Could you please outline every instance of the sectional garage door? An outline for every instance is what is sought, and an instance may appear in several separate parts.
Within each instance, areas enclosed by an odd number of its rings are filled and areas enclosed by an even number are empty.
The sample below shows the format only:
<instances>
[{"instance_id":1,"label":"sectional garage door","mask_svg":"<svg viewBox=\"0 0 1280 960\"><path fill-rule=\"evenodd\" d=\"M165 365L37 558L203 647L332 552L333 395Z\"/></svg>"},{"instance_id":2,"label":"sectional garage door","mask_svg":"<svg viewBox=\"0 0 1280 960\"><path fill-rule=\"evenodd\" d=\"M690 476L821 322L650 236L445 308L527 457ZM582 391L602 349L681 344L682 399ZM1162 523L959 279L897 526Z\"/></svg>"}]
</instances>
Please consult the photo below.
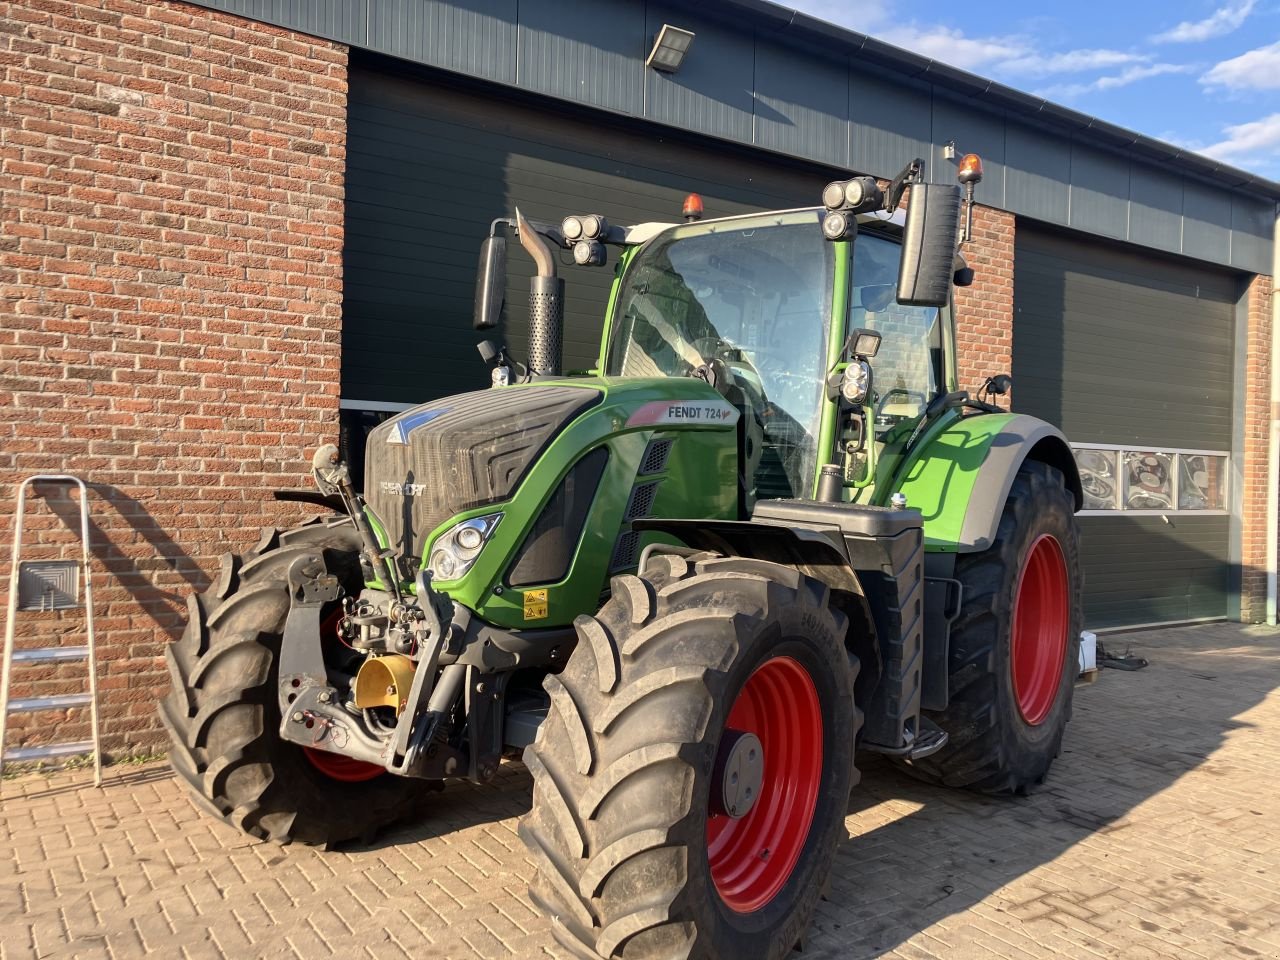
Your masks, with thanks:
<instances>
[{"instance_id":1,"label":"sectional garage door","mask_svg":"<svg viewBox=\"0 0 1280 960\"><path fill-rule=\"evenodd\" d=\"M464 89L441 75L414 74L356 60L350 73L342 382L344 400L410 403L484 386L488 377L474 346L484 336L471 329L471 315L478 250L492 220L520 208L527 217L557 222L570 213L601 213L617 224L679 219L683 197L692 190L704 195L708 217L816 203L831 172L741 153L730 148L636 131L623 120L563 112L506 90ZM593 367L612 270L574 267L571 262L560 271L567 281L565 369ZM506 339L517 359L526 357L526 294L532 263L514 244L510 252Z\"/></svg>"},{"instance_id":2,"label":"sectional garage door","mask_svg":"<svg viewBox=\"0 0 1280 960\"><path fill-rule=\"evenodd\" d=\"M1189 261L1156 257L1089 238L1051 232L1019 220L1015 255L1014 408L1058 424L1073 443L1086 485L1086 513L1081 519L1087 625L1097 628L1228 616L1231 595L1229 461L1233 432L1234 317L1241 288L1238 276Z\"/></svg>"}]
</instances>

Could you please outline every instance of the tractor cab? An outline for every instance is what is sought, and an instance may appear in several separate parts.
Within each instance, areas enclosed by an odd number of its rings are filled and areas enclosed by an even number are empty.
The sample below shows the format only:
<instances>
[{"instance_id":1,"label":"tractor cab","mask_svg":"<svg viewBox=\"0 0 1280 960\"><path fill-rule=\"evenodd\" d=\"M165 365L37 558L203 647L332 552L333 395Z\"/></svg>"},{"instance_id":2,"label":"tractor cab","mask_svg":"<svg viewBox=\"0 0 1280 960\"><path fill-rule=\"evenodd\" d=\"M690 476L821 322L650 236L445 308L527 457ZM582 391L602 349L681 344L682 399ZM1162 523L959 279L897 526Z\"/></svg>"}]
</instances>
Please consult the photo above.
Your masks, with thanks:
<instances>
[{"instance_id":1,"label":"tractor cab","mask_svg":"<svg viewBox=\"0 0 1280 960\"><path fill-rule=\"evenodd\" d=\"M820 443L824 427L840 417L827 381L843 373L849 358L841 356L845 330L864 329L880 336L881 346L871 365L874 386L867 399L872 427L867 440L882 447L884 435L893 427L918 421L934 396L952 385L950 307L902 305L897 300L897 279L902 253L902 217L865 216L855 245L826 242L820 229L825 210L807 209L670 226L629 255L614 297L600 359L600 371L611 377L698 377L706 380L742 412L742 467L749 508L756 498L811 498L819 465L827 461Z\"/></svg>"}]
</instances>

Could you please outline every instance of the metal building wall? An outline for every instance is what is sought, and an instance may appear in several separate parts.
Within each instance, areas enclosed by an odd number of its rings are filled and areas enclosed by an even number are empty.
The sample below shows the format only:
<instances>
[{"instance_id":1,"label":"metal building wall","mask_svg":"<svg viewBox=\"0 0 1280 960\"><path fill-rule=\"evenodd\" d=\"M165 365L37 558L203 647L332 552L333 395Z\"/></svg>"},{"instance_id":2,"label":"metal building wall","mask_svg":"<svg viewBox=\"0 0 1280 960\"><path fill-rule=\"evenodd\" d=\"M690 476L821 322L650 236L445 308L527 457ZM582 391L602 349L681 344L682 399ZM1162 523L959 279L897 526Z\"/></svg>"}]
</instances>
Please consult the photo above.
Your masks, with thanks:
<instances>
[{"instance_id":1,"label":"metal building wall","mask_svg":"<svg viewBox=\"0 0 1280 960\"><path fill-rule=\"evenodd\" d=\"M769 4L736 2L716 7L670 0L287 0L208 0L203 4L383 53L601 109L831 165L888 177L912 156L924 156L937 179L952 177L940 148L947 140L984 155L988 176L980 189L982 201L1028 217L1256 273L1269 273L1279 186L1260 180L1244 191L1213 180L1211 160L1160 154L1160 144L1031 97L992 83ZM667 77L643 66L656 29L668 22L696 31L694 48L679 73Z\"/></svg>"},{"instance_id":2,"label":"metal building wall","mask_svg":"<svg viewBox=\"0 0 1280 960\"><path fill-rule=\"evenodd\" d=\"M482 334L471 327L476 255L493 219L510 215L517 206L528 217L556 222L567 213L600 213L626 223L678 220L684 196L691 191L702 193L709 217L815 204L831 171L707 146L683 137L656 139L617 119L602 123L582 111L552 111L470 90L386 67L393 62L367 56L368 64L353 57L349 78L342 394L346 408L375 410L380 404L414 403L487 385L487 374L474 345L486 337L503 338L516 357L527 356L527 293L532 260L513 243L509 250L505 329ZM565 368L586 369L595 364L616 251L611 250L609 267L578 267L561 257L560 274L566 277Z\"/></svg>"},{"instance_id":3,"label":"metal building wall","mask_svg":"<svg viewBox=\"0 0 1280 960\"><path fill-rule=\"evenodd\" d=\"M1229 271L1019 223L1016 242L1014 284L1013 365L1017 409L1060 426L1073 443L1116 445L1142 450L1232 450L1237 415L1235 403L1237 304L1243 287L1240 275ZM1231 518L1226 512L1182 513L1172 509L1147 515L1113 511L1080 517L1086 624L1092 628L1227 616L1231 597ZM1122 483L1119 472L1109 482Z\"/></svg>"}]
</instances>

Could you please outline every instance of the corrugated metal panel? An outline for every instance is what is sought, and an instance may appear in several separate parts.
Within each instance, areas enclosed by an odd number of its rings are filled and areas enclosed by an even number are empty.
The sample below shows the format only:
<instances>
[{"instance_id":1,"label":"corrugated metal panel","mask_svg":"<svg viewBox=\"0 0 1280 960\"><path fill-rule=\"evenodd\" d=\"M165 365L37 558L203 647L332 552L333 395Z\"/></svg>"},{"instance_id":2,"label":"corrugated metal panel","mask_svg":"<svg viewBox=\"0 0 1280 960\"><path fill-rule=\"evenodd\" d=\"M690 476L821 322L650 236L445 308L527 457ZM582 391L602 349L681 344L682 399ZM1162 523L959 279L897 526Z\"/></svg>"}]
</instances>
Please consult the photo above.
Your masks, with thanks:
<instances>
[{"instance_id":1,"label":"corrugated metal panel","mask_svg":"<svg viewBox=\"0 0 1280 960\"><path fill-rule=\"evenodd\" d=\"M646 97L645 113L648 118L680 128L743 142L753 142L754 90L754 37L661 5L650 5L648 12L646 35L651 42L665 22L695 31L693 51L677 74L667 74L645 69Z\"/></svg>"},{"instance_id":2,"label":"corrugated metal panel","mask_svg":"<svg viewBox=\"0 0 1280 960\"><path fill-rule=\"evenodd\" d=\"M683 197L692 189L704 194L708 216L812 204L833 172L719 147L700 146L631 129L623 121L603 122L499 100L353 64L350 81L344 295L343 396L354 399L415 402L484 386L486 373L474 347L485 336L470 327L476 258L490 221L519 207L528 216L555 222L568 213L598 212L619 223L677 219ZM562 267L567 280L565 368L587 368L594 363L612 270ZM515 249L510 254L506 339L516 357L526 356L528 258Z\"/></svg>"},{"instance_id":3,"label":"corrugated metal panel","mask_svg":"<svg viewBox=\"0 0 1280 960\"><path fill-rule=\"evenodd\" d=\"M1234 311L1240 290L1235 275L1181 260L1146 255L1118 245L1088 241L1019 224L1016 243L1014 289L1013 362L1017 409L1057 424L1074 442L1133 443L1196 449L1230 449L1232 423Z\"/></svg>"},{"instance_id":4,"label":"corrugated metal panel","mask_svg":"<svg viewBox=\"0 0 1280 960\"><path fill-rule=\"evenodd\" d=\"M1233 424L1235 311L1240 287L1236 275L1177 258L1146 255L1118 244L1092 241L1019 222L1015 250L1013 357L1016 409L1058 424L1072 441L1199 449L1231 449ZM1229 516L1174 515L1169 518L1119 515L1081 518L1086 626L1099 627L1226 616L1229 593Z\"/></svg>"},{"instance_id":5,"label":"corrugated metal panel","mask_svg":"<svg viewBox=\"0 0 1280 960\"><path fill-rule=\"evenodd\" d=\"M756 50L755 77L755 143L765 148L845 167L849 164L849 106L848 67L813 56L801 59L790 49L759 43Z\"/></svg>"},{"instance_id":6,"label":"corrugated metal panel","mask_svg":"<svg viewBox=\"0 0 1280 960\"><path fill-rule=\"evenodd\" d=\"M208 0L200 5L209 7L260 21L283 26L316 36L356 45L364 45L368 39L366 28L369 0Z\"/></svg>"},{"instance_id":7,"label":"corrugated metal panel","mask_svg":"<svg viewBox=\"0 0 1280 960\"><path fill-rule=\"evenodd\" d=\"M980 202L1003 208L1005 201L1005 126L1002 118L973 109L936 93L933 100L933 140L935 147L929 178L935 182L954 182L955 162L943 160L941 155L942 145L951 140L955 141L959 155L975 151L983 158L984 178L977 189Z\"/></svg>"},{"instance_id":8,"label":"corrugated metal panel","mask_svg":"<svg viewBox=\"0 0 1280 960\"><path fill-rule=\"evenodd\" d=\"M1184 221L1182 234L1184 254L1213 262L1225 264L1230 262L1231 240L1231 195L1194 180L1188 178L1184 183Z\"/></svg>"},{"instance_id":9,"label":"corrugated metal panel","mask_svg":"<svg viewBox=\"0 0 1280 960\"><path fill-rule=\"evenodd\" d=\"M1183 221L1183 185L1182 178L1155 171L1145 171L1140 175L1131 177L1129 215L1129 241L1178 254L1182 249L1181 236Z\"/></svg>"},{"instance_id":10,"label":"corrugated metal panel","mask_svg":"<svg viewBox=\"0 0 1280 960\"><path fill-rule=\"evenodd\" d=\"M1056 224L1067 225L1070 196L1071 162L1070 152L1059 137L1011 122L1006 125L1005 138L1006 161L1005 204L1007 209L1017 214Z\"/></svg>"},{"instance_id":11,"label":"corrugated metal panel","mask_svg":"<svg viewBox=\"0 0 1280 960\"><path fill-rule=\"evenodd\" d=\"M957 89L984 93L981 79L938 65L928 71L929 83L909 55L867 38L851 71L815 48L787 40L819 25L807 17L793 22L787 9L767 6L753 11L752 23L774 15L777 31L724 17L720 8L681 0L664 0L647 11L641 0L206 0L204 5L465 74L519 86L575 102L647 118L687 130L889 177L914 155L929 159L932 176L948 172L934 151L954 135L962 149L986 152L989 172L979 197L985 202L1053 223L1062 223L1062 159L1070 155L1070 226L1083 231L1171 250L1167 237L1179 233L1184 255L1263 272L1270 271L1274 208L1238 193L1240 236L1231 243L1231 190L1188 180L1185 200L1187 223L1175 231L1165 214L1164 188L1157 184L1143 195L1143 182L1168 172L1151 152L1113 154L1070 138L1109 136L1120 147L1133 135L1095 122L1088 133L1070 133L1061 125L1033 131L1052 148L1029 138L1032 109L1042 118L1079 126L1082 116L1007 89L999 95L1024 120L1010 119L954 96ZM642 66L658 22L693 28L700 36L683 70L664 78ZM834 44L828 52L848 49L848 38L834 27L812 40ZM1203 166L1203 176L1212 176L1213 163L1188 156L1175 162L1182 170ZM858 92L872 87L880 91L879 100L859 101ZM1135 182L1134 222L1130 230L1129 179ZM1265 231L1254 221L1271 210ZM867 77L869 66L877 68L882 80Z\"/></svg>"},{"instance_id":12,"label":"corrugated metal panel","mask_svg":"<svg viewBox=\"0 0 1280 960\"><path fill-rule=\"evenodd\" d=\"M1225 516L1181 516L1171 516L1167 523L1159 516L1131 517L1081 517L1081 560L1085 573L1084 592L1085 626L1099 628L1226 616L1229 593L1228 537L1229 518Z\"/></svg>"},{"instance_id":13,"label":"corrugated metal panel","mask_svg":"<svg viewBox=\"0 0 1280 960\"><path fill-rule=\"evenodd\" d=\"M908 83L892 83L855 69L850 72L849 84L850 124L850 169L886 178L894 176L914 157L929 159L932 155L932 100L928 85L914 86Z\"/></svg>"},{"instance_id":14,"label":"corrugated metal panel","mask_svg":"<svg viewBox=\"0 0 1280 960\"><path fill-rule=\"evenodd\" d=\"M1239 195L1232 195L1232 238L1231 261L1232 265L1255 273L1266 274L1272 270L1271 255L1271 244L1277 212L1276 205L1270 202L1261 202Z\"/></svg>"},{"instance_id":15,"label":"corrugated metal panel","mask_svg":"<svg viewBox=\"0 0 1280 960\"><path fill-rule=\"evenodd\" d=\"M1074 142L1071 146L1071 190L1069 224L1075 229L1121 239L1127 238L1130 170L1129 162L1121 157L1093 149Z\"/></svg>"},{"instance_id":16,"label":"corrugated metal panel","mask_svg":"<svg viewBox=\"0 0 1280 960\"><path fill-rule=\"evenodd\" d=\"M516 83L516 44L517 0L397 0L375 0L369 9L369 40L371 48L407 59L509 84Z\"/></svg>"},{"instance_id":17,"label":"corrugated metal panel","mask_svg":"<svg viewBox=\"0 0 1280 960\"><path fill-rule=\"evenodd\" d=\"M645 7L639 0L610 0L606 4L592 0L540 0L520 6L518 85L534 91L636 116L643 113L643 62L649 48L645 41Z\"/></svg>"}]
</instances>

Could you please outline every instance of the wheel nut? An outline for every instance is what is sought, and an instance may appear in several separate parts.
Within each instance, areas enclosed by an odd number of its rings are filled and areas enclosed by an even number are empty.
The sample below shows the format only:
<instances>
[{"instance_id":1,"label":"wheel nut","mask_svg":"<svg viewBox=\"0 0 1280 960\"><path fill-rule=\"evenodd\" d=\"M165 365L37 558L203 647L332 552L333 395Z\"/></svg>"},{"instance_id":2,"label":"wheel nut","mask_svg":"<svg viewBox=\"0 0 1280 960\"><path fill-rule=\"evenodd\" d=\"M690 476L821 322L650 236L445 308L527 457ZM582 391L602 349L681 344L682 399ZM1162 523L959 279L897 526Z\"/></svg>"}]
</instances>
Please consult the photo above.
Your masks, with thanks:
<instances>
[{"instance_id":1,"label":"wheel nut","mask_svg":"<svg viewBox=\"0 0 1280 960\"><path fill-rule=\"evenodd\" d=\"M295 711L291 718L293 722L302 722L304 719L304 714L300 711Z\"/></svg>"}]
</instances>

